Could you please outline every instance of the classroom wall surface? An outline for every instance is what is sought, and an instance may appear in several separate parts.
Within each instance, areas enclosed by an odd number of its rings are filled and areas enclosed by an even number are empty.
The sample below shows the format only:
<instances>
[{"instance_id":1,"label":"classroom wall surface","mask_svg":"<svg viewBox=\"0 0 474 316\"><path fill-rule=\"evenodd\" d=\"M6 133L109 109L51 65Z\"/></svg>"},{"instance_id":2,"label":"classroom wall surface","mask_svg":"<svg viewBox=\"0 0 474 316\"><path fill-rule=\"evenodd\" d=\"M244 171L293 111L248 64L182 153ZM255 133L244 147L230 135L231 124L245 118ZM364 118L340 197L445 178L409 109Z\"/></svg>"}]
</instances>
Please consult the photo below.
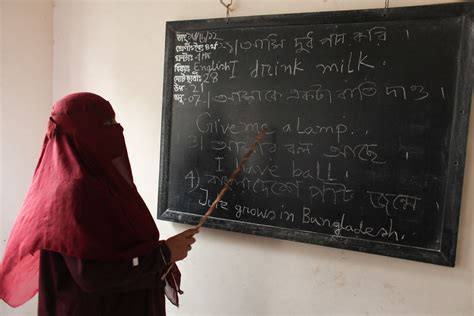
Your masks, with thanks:
<instances>
[{"instance_id":1,"label":"classroom wall surface","mask_svg":"<svg viewBox=\"0 0 474 316\"><path fill-rule=\"evenodd\" d=\"M53 6L52 1L0 0L0 131L0 258L2 258L7 239L32 178L33 173L40 152L52 99L53 36ZM37 301L36 297L19 309L11 309L0 299L0 316L19 315L36 315Z\"/></svg>"},{"instance_id":2,"label":"classroom wall surface","mask_svg":"<svg viewBox=\"0 0 474 316\"><path fill-rule=\"evenodd\" d=\"M60 0L51 5L51 1L2 1L2 87L1 134L1 254L29 184L38 155L52 101L72 92L87 91L98 93L110 101L116 110L118 120L123 126L136 184L154 217L156 213L159 169L161 114L165 33L165 21L225 17L225 9L218 0L181 0L129 1L99 0L92 1ZM474 252L472 211L474 207L473 123L471 121L458 241L456 267L452 268L345 250L203 228L189 257L181 263L183 296L179 310L168 303L168 315L419 315L473 315L473 256ZM375 8L384 7L383 0L234 0L231 16L239 16ZM0 315L36 315L36 299L19 309L12 309L0 301ZM156 220L163 239L190 227ZM450 1L391 0L390 7L444 3Z\"/></svg>"}]
</instances>

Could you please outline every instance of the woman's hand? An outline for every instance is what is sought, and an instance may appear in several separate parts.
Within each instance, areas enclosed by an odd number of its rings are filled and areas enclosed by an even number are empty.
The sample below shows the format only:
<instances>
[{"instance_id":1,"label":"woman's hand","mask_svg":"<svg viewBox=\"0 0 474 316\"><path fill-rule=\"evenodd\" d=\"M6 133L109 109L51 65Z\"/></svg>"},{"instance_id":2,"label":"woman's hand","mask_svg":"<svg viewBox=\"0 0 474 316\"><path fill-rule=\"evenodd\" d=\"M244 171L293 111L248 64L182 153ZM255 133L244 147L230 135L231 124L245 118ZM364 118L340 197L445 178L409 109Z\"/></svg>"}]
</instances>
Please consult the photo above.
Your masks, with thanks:
<instances>
[{"instance_id":1,"label":"woman's hand","mask_svg":"<svg viewBox=\"0 0 474 316\"><path fill-rule=\"evenodd\" d=\"M181 233L169 238L165 242L169 249L171 254L170 257L170 261L174 262L185 259L188 253L192 249L191 245L195 242L195 238L193 236L199 232L199 229L188 229Z\"/></svg>"}]
</instances>

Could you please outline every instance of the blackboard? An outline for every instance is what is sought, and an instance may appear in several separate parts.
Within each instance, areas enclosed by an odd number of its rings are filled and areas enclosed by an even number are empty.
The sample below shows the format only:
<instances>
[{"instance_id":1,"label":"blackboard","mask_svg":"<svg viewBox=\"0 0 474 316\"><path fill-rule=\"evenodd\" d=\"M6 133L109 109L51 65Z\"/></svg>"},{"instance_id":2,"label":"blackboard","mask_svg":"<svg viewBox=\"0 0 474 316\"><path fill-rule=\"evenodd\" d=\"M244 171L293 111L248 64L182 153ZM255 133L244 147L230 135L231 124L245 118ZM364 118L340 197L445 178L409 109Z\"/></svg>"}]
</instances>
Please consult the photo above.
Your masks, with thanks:
<instances>
[{"instance_id":1,"label":"blackboard","mask_svg":"<svg viewBox=\"0 0 474 316\"><path fill-rule=\"evenodd\" d=\"M260 130L265 127L268 132L207 223L207 227L367 252L454 267L471 97L472 27L473 4L456 4L388 9L295 14L168 22L166 26L166 44L163 100L158 219L196 225Z\"/></svg>"}]
</instances>

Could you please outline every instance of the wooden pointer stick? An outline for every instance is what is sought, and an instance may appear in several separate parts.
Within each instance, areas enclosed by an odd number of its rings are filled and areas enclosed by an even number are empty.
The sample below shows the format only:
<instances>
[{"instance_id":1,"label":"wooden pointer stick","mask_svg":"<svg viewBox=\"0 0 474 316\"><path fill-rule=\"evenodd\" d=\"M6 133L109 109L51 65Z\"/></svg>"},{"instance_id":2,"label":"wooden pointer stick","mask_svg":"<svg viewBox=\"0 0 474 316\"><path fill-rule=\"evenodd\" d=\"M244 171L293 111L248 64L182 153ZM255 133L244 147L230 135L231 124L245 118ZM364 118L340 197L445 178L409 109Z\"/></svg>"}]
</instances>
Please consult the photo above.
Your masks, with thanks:
<instances>
[{"instance_id":1,"label":"wooden pointer stick","mask_svg":"<svg viewBox=\"0 0 474 316\"><path fill-rule=\"evenodd\" d=\"M207 212L204 214L196 228L200 228L207 220L213 212L224 195L230 188L230 186L242 169L244 165L249 159L251 155L255 152L256 147L261 141L265 135L268 129L263 128L261 132L257 135L255 141L251 147L247 152L239 163L237 168L233 172L222 188L217 197L211 205Z\"/></svg>"},{"instance_id":2,"label":"wooden pointer stick","mask_svg":"<svg viewBox=\"0 0 474 316\"><path fill-rule=\"evenodd\" d=\"M212 213L216 209L217 205L223 197L226 192L230 189L230 186L242 169L245 163L249 160L250 156L254 153L257 146L261 141L267 132L267 128L264 127L257 135L255 141L251 147L243 157L239 163L237 168L233 172L220 191L218 195L205 214L204 214L199 223L195 228L197 229L201 227L207 220ZM167 275L173 267L174 263L172 263L164 274L162 275L161 280L164 280Z\"/></svg>"}]
</instances>

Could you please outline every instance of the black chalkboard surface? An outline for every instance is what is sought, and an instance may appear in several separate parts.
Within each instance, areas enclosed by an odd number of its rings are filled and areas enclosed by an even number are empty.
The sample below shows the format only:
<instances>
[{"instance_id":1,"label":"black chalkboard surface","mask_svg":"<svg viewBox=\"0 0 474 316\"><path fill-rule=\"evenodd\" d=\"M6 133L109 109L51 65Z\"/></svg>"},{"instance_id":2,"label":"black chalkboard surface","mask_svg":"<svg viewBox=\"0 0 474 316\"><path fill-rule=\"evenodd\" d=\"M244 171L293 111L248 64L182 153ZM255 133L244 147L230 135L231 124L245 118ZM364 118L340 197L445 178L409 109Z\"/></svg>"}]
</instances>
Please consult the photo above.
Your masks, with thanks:
<instances>
[{"instance_id":1,"label":"black chalkboard surface","mask_svg":"<svg viewBox=\"0 0 474 316\"><path fill-rule=\"evenodd\" d=\"M167 22L158 218L196 225L260 130L265 127L269 131L207 223L209 227L379 254L450 266L454 266L472 86L470 76L473 37L472 30L473 4L457 4L376 10L315 13Z\"/></svg>"}]
</instances>

